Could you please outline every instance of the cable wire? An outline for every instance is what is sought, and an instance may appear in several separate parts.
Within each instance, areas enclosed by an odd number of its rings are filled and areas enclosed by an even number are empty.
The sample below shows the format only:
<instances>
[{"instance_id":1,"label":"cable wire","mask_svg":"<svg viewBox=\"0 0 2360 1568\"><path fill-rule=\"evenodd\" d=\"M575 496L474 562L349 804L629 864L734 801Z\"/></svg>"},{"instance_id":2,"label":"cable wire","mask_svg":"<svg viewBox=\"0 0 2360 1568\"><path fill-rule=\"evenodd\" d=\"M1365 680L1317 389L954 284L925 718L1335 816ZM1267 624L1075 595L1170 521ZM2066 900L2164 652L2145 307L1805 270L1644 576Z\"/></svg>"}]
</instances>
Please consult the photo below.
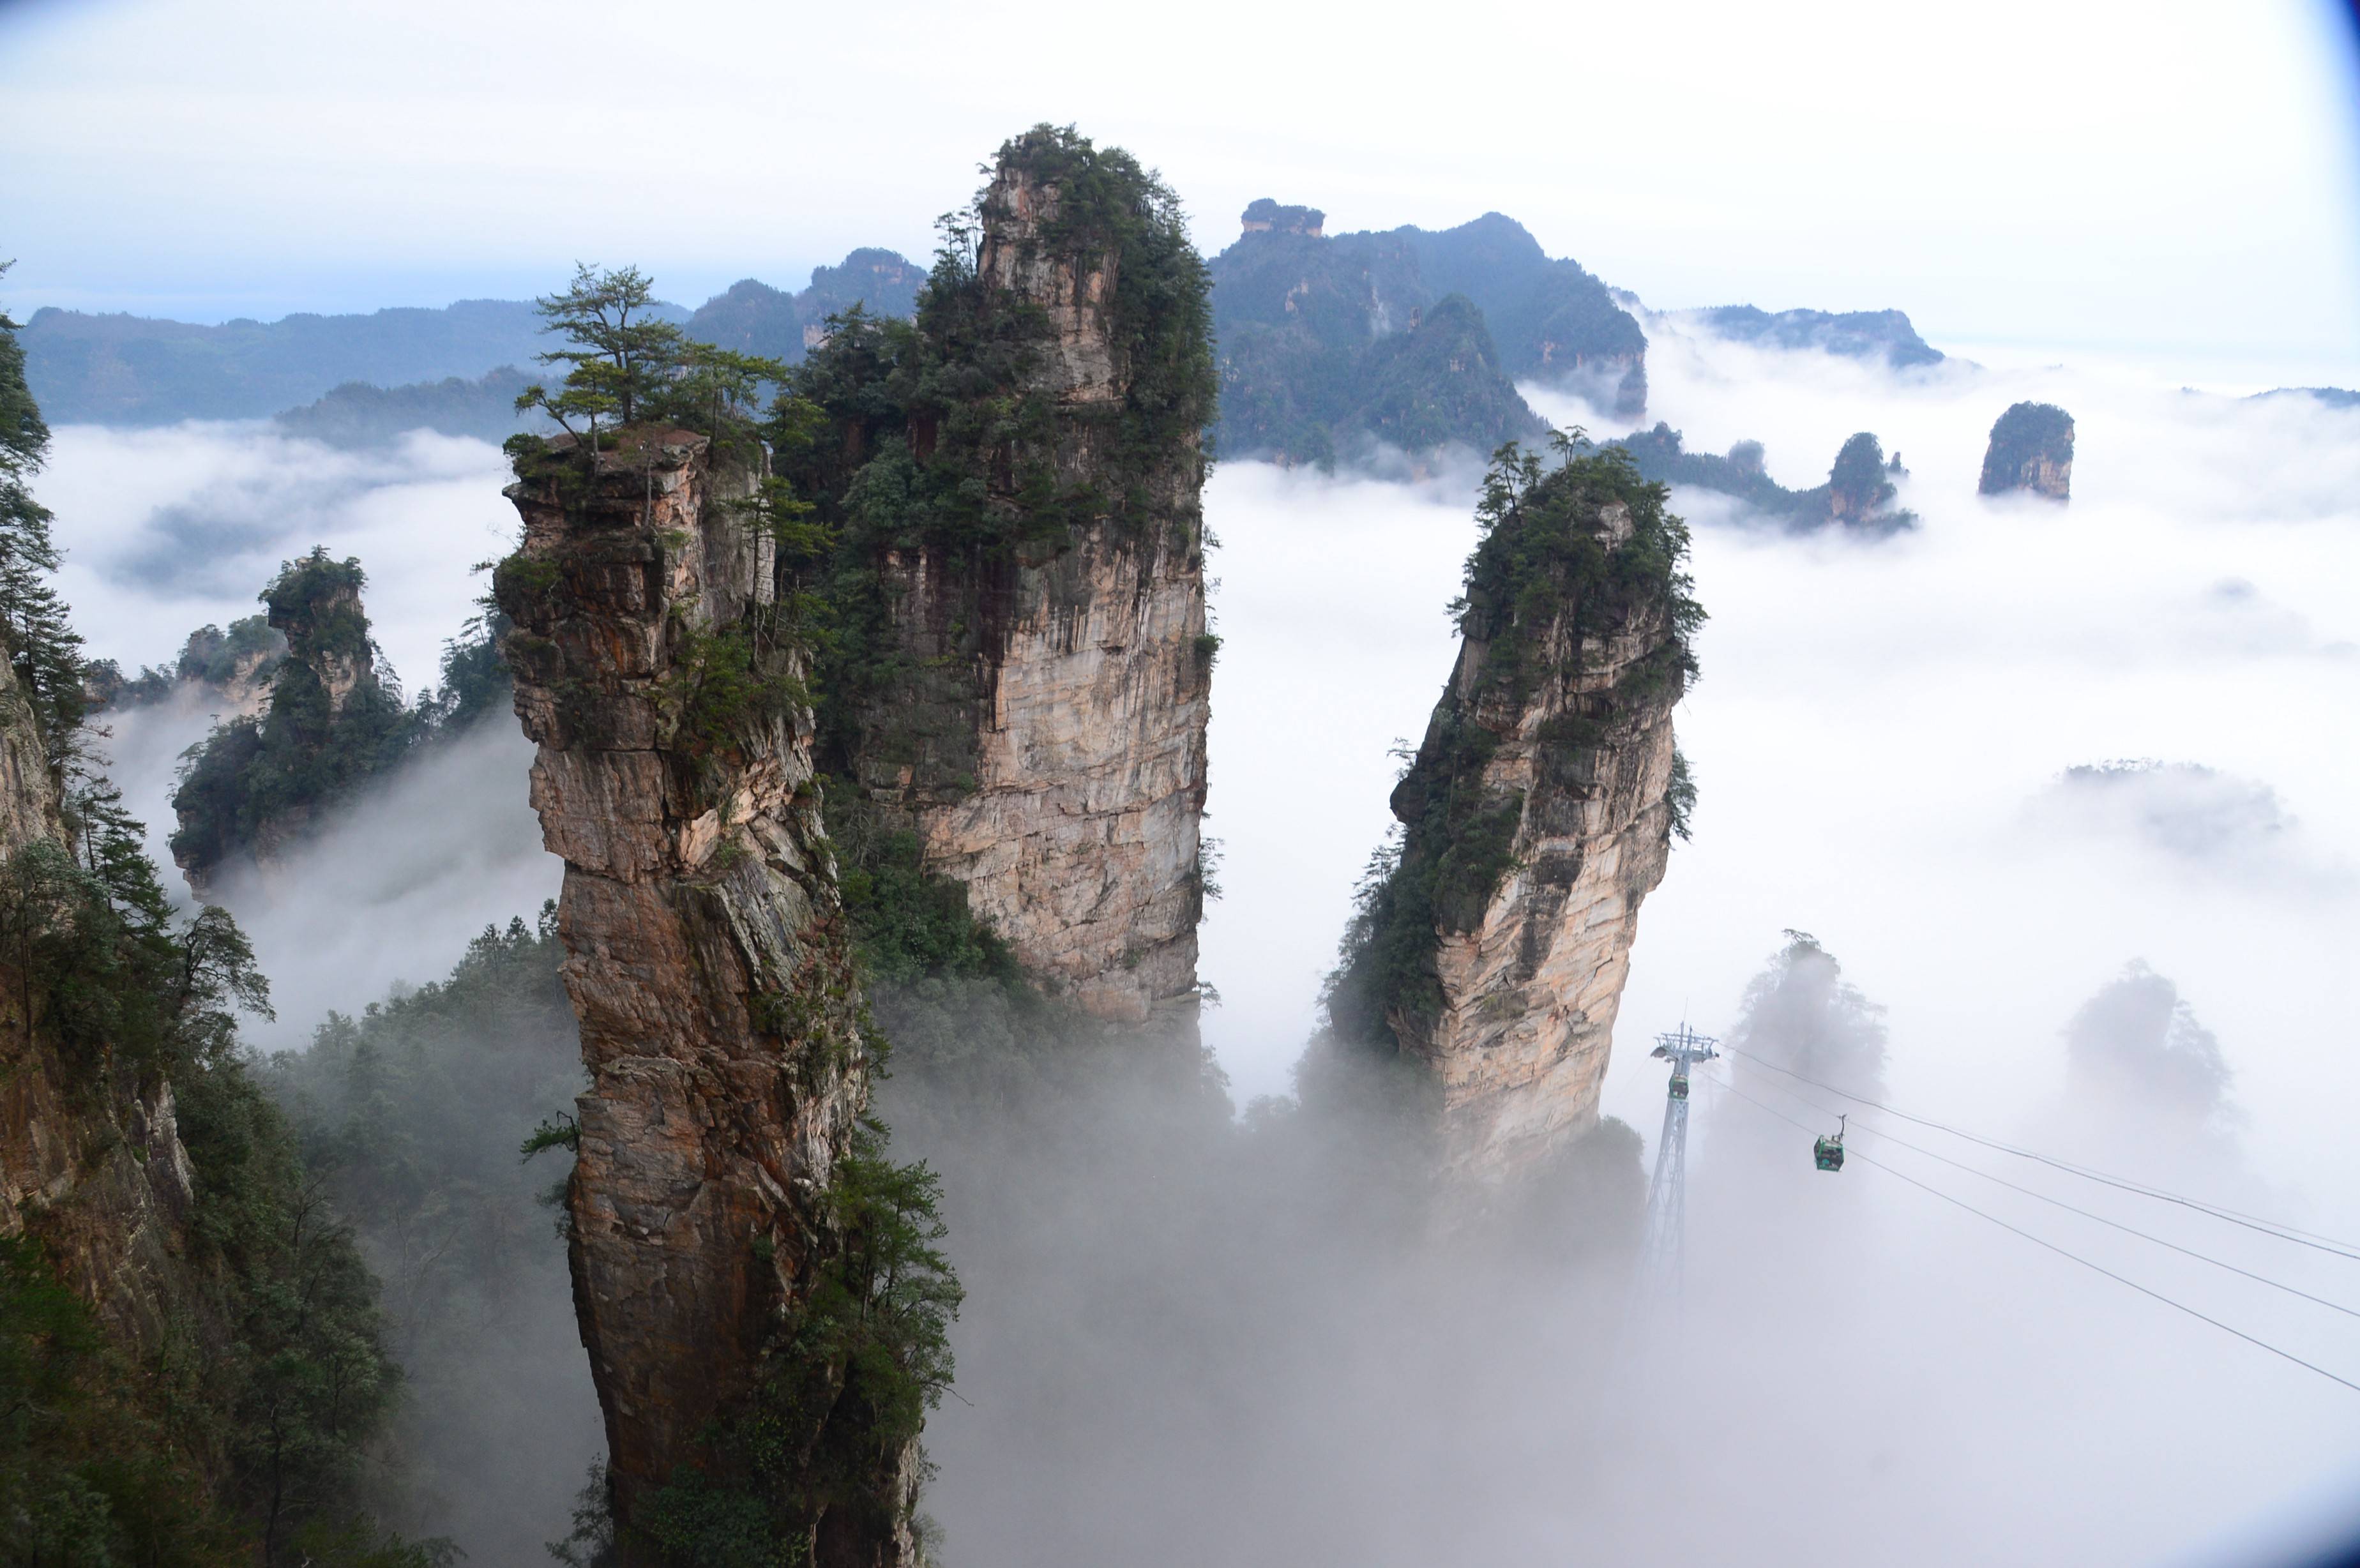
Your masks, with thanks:
<instances>
[{"instance_id":1,"label":"cable wire","mask_svg":"<svg viewBox=\"0 0 2360 1568\"><path fill-rule=\"evenodd\" d=\"M2185 1206L2272 1236L2355 1260L2360 1260L2360 1245L2197 1200L2003 1142L1907 1112L1807 1076L1723 1041L1721 1049L1763 1067L1907 1121L1959 1137L1972 1142L2140 1195Z\"/></svg>"},{"instance_id":2,"label":"cable wire","mask_svg":"<svg viewBox=\"0 0 2360 1568\"><path fill-rule=\"evenodd\" d=\"M2360 1394L2360 1382L2349 1379L2183 1303L1939 1190L1863 1152L1847 1151L1850 1157L1874 1166L1950 1203L2204 1323ZM1707 1078L1714 1086L1816 1138L1816 1130L1720 1080Z\"/></svg>"},{"instance_id":3,"label":"cable wire","mask_svg":"<svg viewBox=\"0 0 2360 1568\"><path fill-rule=\"evenodd\" d=\"M2117 1221L1907 1141L1873 1126L1854 1130L1876 1137L1921 1155L2141 1239L2358 1319L2360 1310L2321 1296ZM1793 1091L1765 1083L1773 1092L1786 1094L1827 1115L1833 1113Z\"/></svg>"}]
</instances>

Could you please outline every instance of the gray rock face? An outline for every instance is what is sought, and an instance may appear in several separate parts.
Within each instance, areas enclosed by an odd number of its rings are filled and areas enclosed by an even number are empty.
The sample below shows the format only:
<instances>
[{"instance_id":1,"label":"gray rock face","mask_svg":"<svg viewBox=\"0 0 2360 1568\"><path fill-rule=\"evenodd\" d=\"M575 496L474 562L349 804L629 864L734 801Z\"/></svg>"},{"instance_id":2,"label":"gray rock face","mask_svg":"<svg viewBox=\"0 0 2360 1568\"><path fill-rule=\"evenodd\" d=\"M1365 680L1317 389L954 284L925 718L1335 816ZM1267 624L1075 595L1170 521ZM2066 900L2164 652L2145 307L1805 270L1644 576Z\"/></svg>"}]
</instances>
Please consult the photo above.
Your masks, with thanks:
<instances>
[{"instance_id":1,"label":"gray rock face","mask_svg":"<svg viewBox=\"0 0 2360 1568\"><path fill-rule=\"evenodd\" d=\"M2076 427L2069 414L2056 406L2027 401L2012 405L1994 425L1979 482L1979 494L1991 496L2022 490L2062 503L2069 500Z\"/></svg>"},{"instance_id":2,"label":"gray rock face","mask_svg":"<svg viewBox=\"0 0 2360 1568\"><path fill-rule=\"evenodd\" d=\"M1495 466L1484 519L1490 525L1469 563L1459 659L1416 754L1389 801L1404 829L1396 858L1366 887L1327 996L1331 1039L1344 1050L1395 1053L1418 1064L1434 1094L1445 1166L1491 1181L1527 1171L1592 1127L1642 901L1666 874L1670 836L1692 796L1675 746L1672 714L1695 668L1688 640L1702 614L1687 593L1684 528L1618 453L1611 452L1556 468Z\"/></svg>"},{"instance_id":3,"label":"gray rock face","mask_svg":"<svg viewBox=\"0 0 2360 1568\"><path fill-rule=\"evenodd\" d=\"M758 637L773 591L769 547L727 503L748 493L746 475L713 472L703 436L637 427L589 478L563 442L508 491L525 520L524 545L497 578L519 715L539 749L530 787L548 847L566 860L559 921L591 1088L579 1101L580 1145L569 1201L575 1302L606 1421L617 1517L628 1525L652 1489L700 1455L700 1434L750 1388L771 1328L810 1289L807 1266L832 1223L821 1199L869 1095L869 1059L810 756L810 714L786 701L725 713L711 709L705 675L722 640ZM820 1520L821 1560L896 1564L916 1560L908 1527L913 1455L885 1455L864 1516ZM792 677L792 655L754 643L756 668Z\"/></svg>"},{"instance_id":4,"label":"gray rock face","mask_svg":"<svg viewBox=\"0 0 2360 1568\"><path fill-rule=\"evenodd\" d=\"M1394 1026L1405 1047L1426 1060L1440 1083L1448 1154L1478 1174L1499 1175L1595 1126L1603 1075L1643 898L1659 884L1667 867L1677 685L1638 698L1633 675L1660 654L1672 626L1661 603L1639 601L1610 625L1580 624L1579 606L1567 605L1530 645L1546 672L1520 703L1502 703L1483 689L1492 642L1470 633L1428 736L1452 728L1490 737L1489 755L1470 784L1515 815L1505 872L1470 922L1444 921L1433 960L1443 1005L1432 1021L1400 1016ZM1628 543L1633 528L1629 509L1617 501L1595 513L1593 534L1609 550Z\"/></svg>"},{"instance_id":5,"label":"gray rock face","mask_svg":"<svg viewBox=\"0 0 2360 1568\"><path fill-rule=\"evenodd\" d=\"M970 908L996 930L1029 973L1094 1016L1130 1023L1193 1021L1196 993L1199 822L1206 797L1209 675L1202 555L1204 463L1193 434L1149 463L1128 517L1087 520L977 579L972 563L928 546L892 552L881 564L894 607L894 641L908 675L869 716L870 733L896 737L855 759L868 800L919 834L927 868L966 883ZM1107 480L1109 417L1131 391L1132 370L1117 343L1118 250L1077 250L1056 236L1064 192L1014 160L1002 166L985 196L978 275L1013 308L1038 307L1053 331L1032 375L1055 407L1053 460L1060 480L1079 486Z\"/></svg>"}]
</instances>

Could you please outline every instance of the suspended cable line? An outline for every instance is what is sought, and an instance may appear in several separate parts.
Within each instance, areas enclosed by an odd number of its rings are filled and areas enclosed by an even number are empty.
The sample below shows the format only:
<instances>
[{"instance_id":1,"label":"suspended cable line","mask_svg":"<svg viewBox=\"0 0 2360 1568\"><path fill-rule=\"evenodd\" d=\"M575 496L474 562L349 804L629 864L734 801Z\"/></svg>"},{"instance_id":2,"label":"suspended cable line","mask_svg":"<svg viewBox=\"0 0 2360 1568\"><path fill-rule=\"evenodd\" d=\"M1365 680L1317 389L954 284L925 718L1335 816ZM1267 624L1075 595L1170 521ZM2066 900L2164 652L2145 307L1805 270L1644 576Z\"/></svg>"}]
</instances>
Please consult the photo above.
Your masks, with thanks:
<instances>
[{"instance_id":1,"label":"suspended cable line","mask_svg":"<svg viewBox=\"0 0 2360 1568\"><path fill-rule=\"evenodd\" d=\"M2355 1318L2360 1318L2360 1310L2309 1291L2122 1223L1912 1143L1875 1127L1867 1127L1865 1132L1928 1158L2122 1232ZM1765 1083L1772 1092L1784 1094L1823 1113L1829 1109L1793 1091Z\"/></svg>"},{"instance_id":2,"label":"suspended cable line","mask_svg":"<svg viewBox=\"0 0 2360 1568\"><path fill-rule=\"evenodd\" d=\"M2273 1236L2354 1260L2360 1260L2360 1244L2306 1231L2276 1221L2242 1213L1982 1136L1953 1126L1919 1116L1799 1073L1732 1045L1723 1049L1754 1063L1884 1113L2017 1157L2027 1159L2082 1178L2147 1197L2188 1207Z\"/></svg>"},{"instance_id":3,"label":"suspended cable line","mask_svg":"<svg viewBox=\"0 0 2360 1568\"><path fill-rule=\"evenodd\" d=\"M1913 1177L1865 1153L1853 1156L1909 1184L2017 1236L2244 1341L2359 1394L2359 1384L2168 1296ZM1724 1082L1710 1079L1715 1087L1808 1134L1816 1130Z\"/></svg>"}]
</instances>

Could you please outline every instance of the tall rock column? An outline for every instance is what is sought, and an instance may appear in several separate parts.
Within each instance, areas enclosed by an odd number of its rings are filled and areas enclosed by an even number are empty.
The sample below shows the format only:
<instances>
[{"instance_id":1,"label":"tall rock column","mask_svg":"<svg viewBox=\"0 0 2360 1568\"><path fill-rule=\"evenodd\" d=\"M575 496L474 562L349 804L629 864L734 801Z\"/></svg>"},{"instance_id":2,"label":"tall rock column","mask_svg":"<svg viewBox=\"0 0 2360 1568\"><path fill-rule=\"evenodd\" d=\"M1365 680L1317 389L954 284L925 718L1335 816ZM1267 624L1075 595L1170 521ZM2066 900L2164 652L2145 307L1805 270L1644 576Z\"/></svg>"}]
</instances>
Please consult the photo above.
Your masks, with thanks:
<instances>
[{"instance_id":1,"label":"tall rock column","mask_svg":"<svg viewBox=\"0 0 2360 1568\"><path fill-rule=\"evenodd\" d=\"M1404 828L1398 863L1368 897L1352 946L1330 989L1331 1022L1346 1038L1394 1049L1423 1066L1437 1092L1447 1159L1459 1168L1491 1177L1516 1170L1592 1125L1642 903L1666 872L1670 835L1690 793L1673 741L1672 711L1694 669L1687 637L1700 617L1679 569L1686 532L1618 450L1555 469L1495 470L1486 536L1469 563L1459 658L1415 758L1390 801Z\"/></svg>"},{"instance_id":2,"label":"tall rock column","mask_svg":"<svg viewBox=\"0 0 2360 1568\"><path fill-rule=\"evenodd\" d=\"M1994 424L1979 480L1979 494L1988 496L2023 491L2059 502L2069 501L2075 435L2074 422L2066 410L2053 405L2026 401L2011 405Z\"/></svg>"},{"instance_id":3,"label":"tall rock column","mask_svg":"<svg viewBox=\"0 0 2360 1568\"><path fill-rule=\"evenodd\" d=\"M823 1196L869 1094L869 1057L810 758L810 715L801 703L792 653L768 643L764 610L773 594L769 547L727 503L751 490L748 476L713 469L705 437L637 426L590 471L566 441L523 461L508 493L524 518L523 544L497 573L519 715L539 749L530 787L548 847L566 861L559 922L591 1086L579 1102L579 1151L570 1192L571 1257L580 1323L606 1423L612 1486L627 1563L647 1549L634 1534L654 1490L703 1457L702 1436L750 1394L773 1329L809 1291L811 1263L831 1224ZM875 1496L816 1520L818 1562L874 1563L912 1561L908 1518L914 1454L878 1454Z\"/></svg>"},{"instance_id":4,"label":"tall rock column","mask_svg":"<svg viewBox=\"0 0 2360 1568\"><path fill-rule=\"evenodd\" d=\"M835 409L847 446L878 454L869 466L913 464L923 485L965 485L984 496L982 527L952 535L907 527L867 551L889 622L874 661L901 671L856 698L845 767L872 806L921 839L925 869L964 883L971 909L998 931L1030 975L1091 1014L1120 1022L1157 1025L1194 1020L1211 650L1206 620L1200 430L1212 415L1213 376L1203 268L1163 190L1128 157L1045 127L1008 142L975 209L979 238L972 274L938 275L922 303L912 354L954 365L970 384L995 374L970 359L978 321L1022 350L996 395L1023 407L1014 437L981 450L954 447L950 431L977 419L973 404L912 402L883 421L849 399ZM862 488L857 476L822 474L812 483L821 497ZM830 346L851 365L868 348L849 341Z\"/></svg>"}]
</instances>

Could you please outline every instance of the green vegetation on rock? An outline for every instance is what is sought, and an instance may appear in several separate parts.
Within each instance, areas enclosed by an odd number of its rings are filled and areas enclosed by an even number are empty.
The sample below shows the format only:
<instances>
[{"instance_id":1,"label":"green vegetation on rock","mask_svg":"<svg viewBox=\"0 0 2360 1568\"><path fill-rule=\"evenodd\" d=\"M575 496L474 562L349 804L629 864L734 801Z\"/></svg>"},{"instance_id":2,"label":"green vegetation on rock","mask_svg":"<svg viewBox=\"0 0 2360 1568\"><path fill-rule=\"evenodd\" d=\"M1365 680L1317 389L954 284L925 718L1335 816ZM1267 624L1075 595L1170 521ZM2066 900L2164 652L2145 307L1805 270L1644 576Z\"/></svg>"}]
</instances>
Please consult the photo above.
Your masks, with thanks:
<instances>
[{"instance_id":1,"label":"green vegetation on rock","mask_svg":"<svg viewBox=\"0 0 2360 1568\"><path fill-rule=\"evenodd\" d=\"M1467 562L1464 591L1452 608L1460 634L1481 651L1470 681L1447 693L1390 802L1402 831L1371 859L1322 1001L1333 1031L1348 1042L1397 1044L1392 1019L1432 1019L1443 1005L1433 961L1438 934L1474 930L1508 866L1524 799L1488 786L1485 768L1501 743L1497 725L1524 712L1541 681L1557 674L1551 648L1577 648L1646 610L1661 610L1667 635L1622 673L1612 691L1557 720L1562 733L1542 738L1552 753L1575 754L1610 740L1616 715L1641 705L1674 701L1696 671L1692 643L1704 614L1688 592L1687 527L1665 510L1666 487L1644 479L1621 448L1592 449L1578 435L1556 440L1557 467L1512 445L1496 453L1477 513L1483 536ZM1600 521L1607 507L1627 508L1631 530L1617 542Z\"/></svg>"},{"instance_id":2,"label":"green vegetation on rock","mask_svg":"<svg viewBox=\"0 0 2360 1568\"><path fill-rule=\"evenodd\" d=\"M147 666L135 677L126 678L113 659L93 660L85 666L84 687L93 708L129 708L167 701L184 684L202 686L218 691L238 680L257 680L269 674L288 649L285 637L261 615L234 620L226 631L210 623L191 633L171 667Z\"/></svg>"},{"instance_id":3,"label":"green vegetation on rock","mask_svg":"<svg viewBox=\"0 0 2360 1568\"><path fill-rule=\"evenodd\" d=\"M2054 405L2025 401L2010 406L1993 426L1979 481L1979 493L1989 496L2023 489L2060 500L2067 498L2076 426L2068 412Z\"/></svg>"},{"instance_id":4,"label":"green vegetation on rock","mask_svg":"<svg viewBox=\"0 0 2360 1568\"><path fill-rule=\"evenodd\" d=\"M885 1156L882 1124L865 1118L835 1167L822 1203L827 1219L803 1297L784 1306L754 1390L706 1434L704 1464L682 1466L650 1502L645 1531L670 1562L689 1568L758 1568L827 1561L823 1532L845 1531L847 1539L887 1537L901 1521L882 1516L901 1494L903 1458L952 1379L948 1328L963 1295L939 1244L946 1232L937 1214L941 1183L924 1165L898 1165Z\"/></svg>"},{"instance_id":5,"label":"green vegetation on rock","mask_svg":"<svg viewBox=\"0 0 2360 1568\"><path fill-rule=\"evenodd\" d=\"M1635 432L1608 444L1627 452L1639 473L1652 483L1689 485L1729 495L1743 502L1754 517L1774 521L1788 532L1802 533L1834 525L1854 533L1883 537L1916 526L1916 513L1892 506L1898 493L1894 480L1906 475L1896 454L1889 464L1873 433L1857 432L1841 447L1828 484L1797 492L1779 485L1766 474L1761 443L1741 441L1724 456L1685 451L1681 433L1660 421L1652 430Z\"/></svg>"},{"instance_id":6,"label":"green vegetation on rock","mask_svg":"<svg viewBox=\"0 0 2360 1568\"><path fill-rule=\"evenodd\" d=\"M86 1568L134 1563L165 1568L313 1563L348 1568L419 1568L448 1561L440 1543L410 1544L383 1534L359 1508L367 1454L397 1397L399 1377L384 1352L376 1285L236 1042L239 1012L268 1014L268 990L247 942L225 911L212 908L177 923L134 822L82 745L74 702L43 700L38 688L6 715L13 747L39 745L60 792L60 839L42 819L42 780L16 780L16 845L0 861L0 1068L17 1114L46 1117L41 1140L79 1152L62 1184L22 1201L0 1252L0 1530L8 1561ZM47 517L22 488L43 457L48 435L24 384L13 324L0 317L0 441L18 566L37 587ZM12 615L0 632L13 665L80 697L84 677L62 604L48 592L40 615ZM101 1258L140 1258L118 1278L93 1278ZM107 1315L71 1287L77 1275L101 1294Z\"/></svg>"},{"instance_id":7,"label":"green vegetation on rock","mask_svg":"<svg viewBox=\"0 0 2360 1568\"><path fill-rule=\"evenodd\" d=\"M442 687L410 706L380 673L360 594L366 579L357 559L336 560L317 549L288 563L260 595L268 609L264 626L242 620L217 644L210 627L192 637L180 665L184 673L202 651L204 670L256 650L267 632L283 636L287 651L276 665L268 708L259 718L235 718L217 726L187 760L172 801L180 824L170 842L176 863L200 879L240 855L274 853L279 844L311 824L320 811L393 770L423 745L464 732L486 713L506 708L510 686L497 647L504 624L495 609L445 647ZM149 670L126 691L145 691L160 672Z\"/></svg>"},{"instance_id":8,"label":"green vegetation on rock","mask_svg":"<svg viewBox=\"0 0 2360 1568\"><path fill-rule=\"evenodd\" d=\"M1193 494L1197 433L1212 420L1217 387L1210 349L1207 277L1170 191L1123 151L1099 148L1071 131L1039 126L1001 148L1001 165L1059 190L1058 219L1034 239L1054 260L1085 266L1110 257L1115 286L1109 306L1119 398L1062 405L1042 380L1053 334L1045 312L986 282L978 270L988 188L951 227L912 322L847 314L792 376L767 431L781 497L770 517L815 641L821 763L833 774L865 788L858 765L914 767L918 789L953 796L971 778L977 670L995 655L997 598L1018 570L1054 559L1094 528L1133 539L1177 523L1175 549L1200 550L1193 509L1175 505L1175 486ZM900 626L890 557L923 549L938 559L938 580L958 601L920 635Z\"/></svg>"}]
</instances>

